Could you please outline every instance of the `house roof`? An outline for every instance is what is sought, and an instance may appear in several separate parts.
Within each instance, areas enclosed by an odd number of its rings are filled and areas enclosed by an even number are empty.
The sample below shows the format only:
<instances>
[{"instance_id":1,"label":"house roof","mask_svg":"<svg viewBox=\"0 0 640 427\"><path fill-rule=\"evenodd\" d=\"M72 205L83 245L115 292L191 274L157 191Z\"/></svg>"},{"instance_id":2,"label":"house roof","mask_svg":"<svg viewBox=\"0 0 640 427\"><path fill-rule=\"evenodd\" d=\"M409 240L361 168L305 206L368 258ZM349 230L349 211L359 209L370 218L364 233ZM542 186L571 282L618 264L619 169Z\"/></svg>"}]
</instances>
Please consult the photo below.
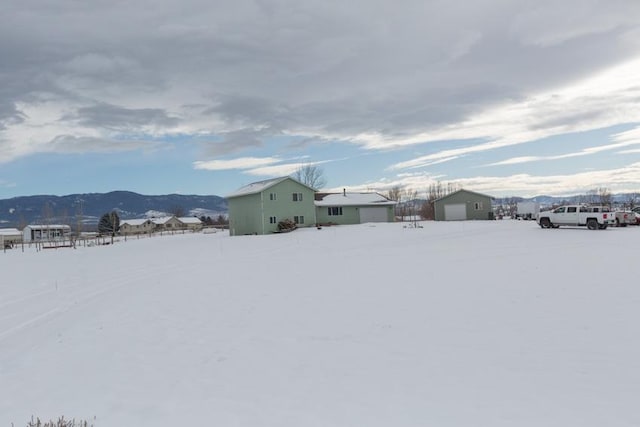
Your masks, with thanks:
<instances>
[{"instance_id":1,"label":"house roof","mask_svg":"<svg viewBox=\"0 0 640 427\"><path fill-rule=\"evenodd\" d=\"M314 191L317 191L309 186L304 184L289 176L285 176L267 180L251 183L240 188L230 194L227 195L226 198L231 198L260 193L261 192L279 183L289 179Z\"/></svg>"},{"instance_id":2,"label":"house roof","mask_svg":"<svg viewBox=\"0 0 640 427\"><path fill-rule=\"evenodd\" d=\"M37 230L56 229L68 229L72 228L68 225L54 224L48 225L44 225L38 224L36 225L29 225L25 226L33 230Z\"/></svg>"},{"instance_id":3,"label":"house roof","mask_svg":"<svg viewBox=\"0 0 640 427\"><path fill-rule=\"evenodd\" d=\"M149 221L149 219L126 219L128 220L124 220L120 221L120 226L127 224L127 225L134 226L141 225Z\"/></svg>"},{"instance_id":4,"label":"house roof","mask_svg":"<svg viewBox=\"0 0 640 427\"><path fill-rule=\"evenodd\" d=\"M395 205L396 203L377 193L355 193L344 192L340 193L323 193L318 194L315 203L316 206L386 206Z\"/></svg>"},{"instance_id":5,"label":"house roof","mask_svg":"<svg viewBox=\"0 0 640 427\"><path fill-rule=\"evenodd\" d=\"M23 235L21 234L23 233L19 230L15 228L3 228L1 229L0 230L0 235L7 236Z\"/></svg>"},{"instance_id":6,"label":"house roof","mask_svg":"<svg viewBox=\"0 0 640 427\"><path fill-rule=\"evenodd\" d=\"M201 224L202 222L199 218L195 217L178 217L177 219L181 222L185 224Z\"/></svg>"},{"instance_id":7,"label":"house roof","mask_svg":"<svg viewBox=\"0 0 640 427\"><path fill-rule=\"evenodd\" d=\"M151 218L150 221L155 224L160 225L165 224L175 217L173 216L167 216L165 217Z\"/></svg>"},{"instance_id":8,"label":"house roof","mask_svg":"<svg viewBox=\"0 0 640 427\"><path fill-rule=\"evenodd\" d=\"M493 199L493 197L488 195L468 190L462 189L461 189L441 197L435 200L436 202L447 198L455 194L462 192L468 193L479 196L484 197L486 197L490 199Z\"/></svg>"}]
</instances>

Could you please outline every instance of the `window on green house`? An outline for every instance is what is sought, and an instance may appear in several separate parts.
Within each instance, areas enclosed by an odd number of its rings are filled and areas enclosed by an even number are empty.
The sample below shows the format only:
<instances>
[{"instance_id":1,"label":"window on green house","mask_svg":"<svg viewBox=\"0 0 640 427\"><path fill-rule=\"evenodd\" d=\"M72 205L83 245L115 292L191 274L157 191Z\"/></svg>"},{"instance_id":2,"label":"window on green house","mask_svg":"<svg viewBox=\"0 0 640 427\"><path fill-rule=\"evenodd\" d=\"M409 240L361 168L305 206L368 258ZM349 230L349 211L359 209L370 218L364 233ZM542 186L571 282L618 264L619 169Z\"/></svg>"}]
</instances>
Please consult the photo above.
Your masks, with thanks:
<instances>
[{"instance_id":1,"label":"window on green house","mask_svg":"<svg viewBox=\"0 0 640 427\"><path fill-rule=\"evenodd\" d=\"M271 216L270 219L270 223L272 224L276 224L277 222L277 220L275 216Z\"/></svg>"},{"instance_id":2,"label":"window on green house","mask_svg":"<svg viewBox=\"0 0 640 427\"><path fill-rule=\"evenodd\" d=\"M304 216L294 216L294 222L297 224L304 224Z\"/></svg>"},{"instance_id":3,"label":"window on green house","mask_svg":"<svg viewBox=\"0 0 640 427\"><path fill-rule=\"evenodd\" d=\"M270 200L276 200L276 193L270 193L269 196Z\"/></svg>"},{"instance_id":4,"label":"window on green house","mask_svg":"<svg viewBox=\"0 0 640 427\"><path fill-rule=\"evenodd\" d=\"M475 210L482 210L483 208L483 203L481 202L475 202L474 207Z\"/></svg>"},{"instance_id":5,"label":"window on green house","mask_svg":"<svg viewBox=\"0 0 640 427\"><path fill-rule=\"evenodd\" d=\"M343 207L329 207L328 210L328 215L331 216L338 216L343 215L342 208Z\"/></svg>"},{"instance_id":6,"label":"window on green house","mask_svg":"<svg viewBox=\"0 0 640 427\"><path fill-rule=\"evenodd\" d=\"M295 201L302 201L303 199L303 194L301 193L293 193L292 196L292 200Z\"/></svg>"}]
</instances>

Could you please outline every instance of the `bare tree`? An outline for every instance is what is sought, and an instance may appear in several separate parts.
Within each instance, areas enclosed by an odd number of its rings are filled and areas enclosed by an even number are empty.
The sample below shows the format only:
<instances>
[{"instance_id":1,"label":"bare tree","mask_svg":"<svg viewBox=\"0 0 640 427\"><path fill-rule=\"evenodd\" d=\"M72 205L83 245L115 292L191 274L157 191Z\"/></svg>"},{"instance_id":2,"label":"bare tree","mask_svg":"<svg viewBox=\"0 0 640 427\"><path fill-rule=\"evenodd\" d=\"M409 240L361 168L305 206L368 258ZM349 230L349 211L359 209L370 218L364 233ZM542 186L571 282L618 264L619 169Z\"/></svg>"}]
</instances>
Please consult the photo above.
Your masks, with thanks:
<instances>
[{"instance_id":1,"label":"bare tree","mask_svg":"<svg viewBox=\"0 0 640 427\"><path fill-rule=\"evenodd\" d=\"M179 205L173 205L173 206L169 208L168 213L176 217L186 217L186 213L185 208Z\"/></svg>"},{"instance_id":2,"label":"bare tree","mask_svg":"<svg viewBox=\"0 0 640 427\"><path fill-rule=\"evenodd\" d=\"M45 203L42 208L41 215L41 220L44 225L51 225L53 221L54 217L53 210L49 202L45 202Z\"/></svg>"},{"instance_id":3,"label":"bare tree","mask_svg":"<svg viewBox=\"0 0 640 427\"><path fill-rule=\"evenodd\" d=\"M76 200L76 212L75 216L76 222L76 236L80 236L83 231L84 212L84 200L80 198Z\"/></svg>"},{"instance_id":4,"label":"bare tree","mask_svg":"<svg viewBox=\"0 0 640 427\"><path fill-rule=\"evenodd\" d=\"M326 180L322 168L312 164L305 164L296 170L292 175L293 178L302 183L312 188L316 189L320 189L326 185Z\"/></svg>"},{"instance_id":5,"label":"bare tree","mask_svg":"<svg viewBox=\"0 0 640 427\"><path fill-rule=\"evenodd\" d=\"M612 200L613 200L612 195L608 188L604 187L598 187L587 192L586 199L588 203L594 204L598 204L606 206L611 206Z\"/></svg>"},{"instance_id":6,"label":"bare tree","mask_svg":"<svg viewBox=\"0 0 640 427\"><path fill-rule=\"evenodd\" d=\"M398 202L400 202L400 201L402 197L402 188L399 186L395 186L388 190L386 197L390 200Z\"/></svg>"},{"instance_id":7,"label":"bare tree","mask_svg":"<svg viewBox=\"0 0 640 427\"><path fill-rule=\"evenodd\" d=\"M415 227L417 225L417 221L416 217L417 215L416 202L418 194L417 190L407 188L404 192L405 196L405 213L408 213L409 219Z\"/></svg>"},{"instance_id":8,"label":"bare tree","mask_svg":"<svg viewBox=\"0 0 640 427\"><path fill-rule=\"evenodd\" d=\"M613 201L613 197L612 194L609 189L604 187L601 187L597 189L599 202L602 206L603 205L611 207Z\"/></svg>"},{"instance_id":9,"label":"bare tree","mask_svg":"<svg viewBox=\"0 0 640 427\"><path fill-rule=\"evenodd\" d=\"M19 217L18 224L18 228L21 232L28 224L27 221L24 215L24 214L21 213Z\"/></svg>"},{"instance_id":10,"label":"bare tree","mask_svg":"<svg viewBox=\"0 0 640 427\"><path fill-rule=\"evenodd\" d=\"M53 210L49 202L45 202L43 206L41 216L42 224L46 226L45 230L40 230L41 236L41 240L49 241L51 236L50 227L53 223L54 217ZM46 237L42 237L44 233Z\"/></svg>"},{"instance_id":11,"label":"bare tree","mask_svg":"<svg viewBox=\"0 0 640 427\"><path fill-rule=\"evenodd\" d=\"M435 220L435 201L440 198L459 190L460 186L455 183L448 183L445 185L439 181L438 182L430 184L426 192L427 198L420 211L420 215L424 219Z\"/></svg>"},{"instance_id":12,"label":"bare tree","mask_svg":"<svg viewBox=\"0 0 640 427\"><path fill-rule=\"evenodd\" d=\"M404 216L404 205L402 204L402 200L404 193L401 186L396 185L387 191L386 198L392 201L395 201L396 203L394 210L394 216L400 216L401 220Z\"/></svg>"}]
</instances>

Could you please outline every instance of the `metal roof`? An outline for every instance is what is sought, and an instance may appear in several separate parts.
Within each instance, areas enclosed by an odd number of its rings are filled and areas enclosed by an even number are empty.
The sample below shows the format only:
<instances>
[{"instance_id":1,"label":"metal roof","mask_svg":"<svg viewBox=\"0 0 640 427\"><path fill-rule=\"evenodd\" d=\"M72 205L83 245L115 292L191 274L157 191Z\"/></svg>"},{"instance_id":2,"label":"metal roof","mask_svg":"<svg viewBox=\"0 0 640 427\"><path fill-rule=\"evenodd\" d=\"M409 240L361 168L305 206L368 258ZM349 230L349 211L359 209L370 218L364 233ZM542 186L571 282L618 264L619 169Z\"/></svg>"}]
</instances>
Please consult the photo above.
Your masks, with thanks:
<instances>
[{"instance_id":1,"label":"metal roof","mask_svg":"<svg viewBox=\"0 0 640 427\"><path fill-rule=\"evenodd\" d=\"M324 195L320 195L318 199L314 202L316 206L389 206L397 204L378 193L355 193L343 192L341 193L331 193Z\"/></svg>"},{"instance_id":2,"label":"metal roof","mask_svg":"<svg viewBox=\"0 0 640 427\"><path fill-rule=\"evenodd\" d=\"M314 191L316 190L304 184L289 176L280 177L256 182L251 183L242 187L237 190L226 196L226 198L230 198L243 196L252 194L256 194L261 192L279 183L289 179Z\"/></svg>"}]
</instances>

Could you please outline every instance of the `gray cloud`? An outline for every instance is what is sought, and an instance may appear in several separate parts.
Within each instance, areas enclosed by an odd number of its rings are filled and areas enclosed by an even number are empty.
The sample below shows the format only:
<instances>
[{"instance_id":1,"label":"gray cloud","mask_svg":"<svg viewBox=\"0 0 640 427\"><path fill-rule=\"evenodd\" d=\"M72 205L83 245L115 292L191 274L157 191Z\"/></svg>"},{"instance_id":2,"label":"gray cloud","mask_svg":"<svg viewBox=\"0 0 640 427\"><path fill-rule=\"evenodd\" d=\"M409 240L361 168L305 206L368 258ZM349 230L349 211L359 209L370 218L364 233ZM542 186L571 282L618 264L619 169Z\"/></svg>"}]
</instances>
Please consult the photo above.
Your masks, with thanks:
<instances>
[{"instance_id":1,"label":"gray cloud","mask_svg":"<svg viewBox=\"0 0 640 427\"><path fill-rule=\"evenodd\" d=\"M8 102L4 102L0 101L0 131L4 130L9 125L19 124L24 121L24 116L16 107L14 103Z\"/></svg>"},{"instance_id":2,"label":"gray cloud","mask_svg":"<svg viewBox=\"0 0 640 427\"><path fill-rule=\"evenodd\" d=\"M240 130L240 131L220 133L221 140L213 142L205 143L206 146L204 152L207 157L216 157L241 152L247 149L261 147L263 144L263 139L269 134L264 132L248 130Z\"/></svg>"},{"instance_id":3,"label":"gray cloud","mask_svg":"<svg viewBox=\"0 0 640 427\"><path fill-rule=\"evenodd\" d=\"M62 120L76 120L81 126L89 127L106 128L121 131L126 131L135 130L147 126L166 128L176 126L179 122L178 118L171 117L164 111L160 109L131 109L105 104L100 104L92 106L79 108L74 116L66 116Z\"/></svg>"},{"instance_id":4,"label":"gray cloud","mask_svg":"<svg viewBox=\"0 0 640 427\"><path fill-rule=\"evenodd\" d=\"M322 141L340 138L350 141L363 132L376 132L390 139L428 132L435 127L455 125L484 110L559 87L640 54L640 44L637 38L640 3L631 1L589 2L570 0L563 2L484 0L475 2L413 1L398 3L359 0L319 6L315 1L243 1L233 2L188 0L181 2L158 1L151 7L140 2L115 3L98 0L82 4L69 0L56 1L56 7L13 0L6 0L0 20L0 133L24 119L20 106L46 94L54 94L63 114L56 118L69 127L93 128L98 134L113 130L143 134L151 127L161 131L214 135L207 149L209 156L234 153L263 145L268 138L285 134ZM199 112L186 105L203 105Z\"/></svg>"},{"instance_id":5,"label":"gray cloud","mask_svg":"<svg viewBox=\"0 0 640 427\"><path fill-rule=\"evenodd\" d=\"M60 135L51 140L46 146L46 151L52 151L70 153L95 152L108 152L129 151L139 149L156 149L160 147L160 143L153 141L123 140L118 140L105 138L87 137L78 137L71 135Z\"/></svg>"}]
</instances>

